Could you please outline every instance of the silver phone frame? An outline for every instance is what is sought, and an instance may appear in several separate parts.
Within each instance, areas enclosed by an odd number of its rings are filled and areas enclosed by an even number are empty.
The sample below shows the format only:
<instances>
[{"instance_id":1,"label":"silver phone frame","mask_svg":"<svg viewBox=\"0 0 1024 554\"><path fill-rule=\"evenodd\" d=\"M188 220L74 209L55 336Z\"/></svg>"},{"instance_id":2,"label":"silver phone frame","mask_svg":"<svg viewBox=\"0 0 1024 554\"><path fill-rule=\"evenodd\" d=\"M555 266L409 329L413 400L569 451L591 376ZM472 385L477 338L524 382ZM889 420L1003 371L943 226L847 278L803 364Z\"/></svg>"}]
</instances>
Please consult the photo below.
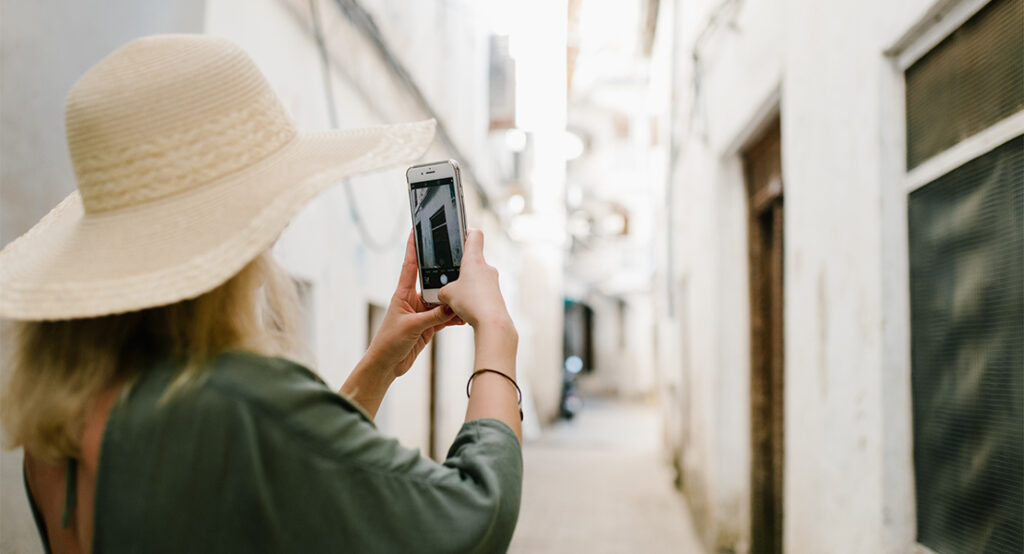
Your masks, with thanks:
<instances>
[{"instance_id":1,"label":"silver phone frame","mask_svg":"<svg viewBox=\"0 0 1024 554\"><path fill-rule=\"evenodd\" d=\"M457 193L456 198L456 207L460 221L463 246L465 245L467 230L465 218L465 210L460 165L453 159L418 164L410 167L406 171L407 186L409 194L410 212L413 227L417 223L413 219L413 207L412 184L444 177L427 176L426 168L447 165L451 168ZM423 286L421 266L420 265L418 244L414 239L414 249L417 259L417 279L420 283L421 301L428 306L434 306L439 305L438 294L439 289L427 289ZM419 177L414 180L415 175ZM463 256L465 251L463 247Z\"/></svg>"}]
</instances>

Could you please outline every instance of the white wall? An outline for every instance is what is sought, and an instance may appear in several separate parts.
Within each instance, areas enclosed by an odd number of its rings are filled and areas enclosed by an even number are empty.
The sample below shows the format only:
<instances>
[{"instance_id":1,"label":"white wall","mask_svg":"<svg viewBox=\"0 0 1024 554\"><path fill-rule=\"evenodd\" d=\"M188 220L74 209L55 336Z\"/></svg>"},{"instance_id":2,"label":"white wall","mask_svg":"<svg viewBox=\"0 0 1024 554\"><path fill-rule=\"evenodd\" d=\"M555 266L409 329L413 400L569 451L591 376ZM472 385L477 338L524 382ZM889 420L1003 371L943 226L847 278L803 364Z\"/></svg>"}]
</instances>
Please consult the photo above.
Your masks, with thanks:
<instances>
[{"instance_id":1,"label":"white wall","mask_svg":"<svg viewBox=\"0 0 1024 554\"><path fill-rule=\"evenodd\" d=\"M777 89L780 69L778 6L763 2L744 3L737 25L743 33L725 30L700 44L701 68L696 72L691 62L696 40L716 3L687 1L677 4L677 38L674 130L683 134L676 147L681 153L674 168L674 205L669 208L675 240L673 277L675 321L669 321L668 337L661 344L662 373L682 399L680 426L682 484L691 501L707 544L744 551L749 531L750 462L749 385L749 322L745 196L742 174L732 143Z\"/></svg>"},{"instance_id":2,"label":"white wall","mask_svg":"<svg viewBox=\"0 0 1024 554\"><path fill-rule=\"evenodd\" d=\"M912 547L914 532L906 345L898 341L902 313L887 302L905 275L883 261L892 257L890 214L900 210L889 190L901 150L894 147L893 121L901 117L896 75L883 51L923 15L931 1L829 3L810 0L721 2L682 0L676 26L680 33L676 56L676 116L673 124L680 141L674 181L674 281L677 317L660 312L669 340L661 343L661 373L676 392L678 427L669 443L682 443L683 481L711 546L744 551L749 545L750 514L749 331L745 192L738 154L776 107L781 110L783 178L785 185L785 548L787 552L906 552ZM672 337L685 333L684 352L673 352ZM719 24L705 33L712 10L720 5ZM691 55L700 34L699 71L695 71Z\"/></svg>"}]
</instances>

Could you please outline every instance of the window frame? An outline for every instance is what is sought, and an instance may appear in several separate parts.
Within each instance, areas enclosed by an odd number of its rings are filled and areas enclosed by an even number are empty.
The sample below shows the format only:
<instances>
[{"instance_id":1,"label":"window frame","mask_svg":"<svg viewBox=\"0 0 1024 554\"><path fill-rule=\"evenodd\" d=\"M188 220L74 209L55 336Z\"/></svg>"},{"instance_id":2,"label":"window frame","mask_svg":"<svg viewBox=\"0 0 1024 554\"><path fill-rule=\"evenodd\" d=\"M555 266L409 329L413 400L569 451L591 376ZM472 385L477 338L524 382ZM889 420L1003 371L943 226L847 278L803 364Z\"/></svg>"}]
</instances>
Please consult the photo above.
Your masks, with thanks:
<instances>
[{"instance_id":1,"label":"window frame","mask_svg":"<svg viewBox=\"0 0 1024 554\"><path fill-rule=\"evenodd\" d=\"M904 178L904 188L907 195L914 191L970 161L979 158L1010 140L1024 134L1024 109L1003 119L982 131L931 157L913 169L907 172Z\"/></svg>"},{"instance_id":2,"label":"window frame","mask_svg":"<svg viewBox=\"0 0 1024 554\"><path fill-rule=\"evenodd\" d=\"M883 202L882 234L883 240L883 317L887 323L883 332L883 363L886 375L883 379L883 415L889 422L883 430L883 475L886 485L882 500L892 523L883 531L886 543L892 548L918 554L937 554L917 541L917 516L913 454L913 423L912 419L909 242L908 202L911 193L962 165L986 154L1013 138L1024 134L1024 110L1006 117L983 130L928 158L912 169L907 167L906 70L951 35L993 0L934 0L929 7L881 53L887 66L883 80L882 144Z\"/></svg>"},{"instance_id":3,"label":"window frame","mask_svg":"<svg viewBox=\"0 0 1024 554\"><path fill-rule=\"evenodd\" d=\"M901 93L905 92L905 71L958 29L992 0L938 0L917 24L913 26L884 53L893 59L900 76ZM930 157L908 172L904 161L903 189L907 195L969 161L987 153L1011 139L1024 133L1024 111L1020 111L999 121L985 129ZM904 94L899 102L905 149L906 107Z\"/></svg>"}]
</instances>

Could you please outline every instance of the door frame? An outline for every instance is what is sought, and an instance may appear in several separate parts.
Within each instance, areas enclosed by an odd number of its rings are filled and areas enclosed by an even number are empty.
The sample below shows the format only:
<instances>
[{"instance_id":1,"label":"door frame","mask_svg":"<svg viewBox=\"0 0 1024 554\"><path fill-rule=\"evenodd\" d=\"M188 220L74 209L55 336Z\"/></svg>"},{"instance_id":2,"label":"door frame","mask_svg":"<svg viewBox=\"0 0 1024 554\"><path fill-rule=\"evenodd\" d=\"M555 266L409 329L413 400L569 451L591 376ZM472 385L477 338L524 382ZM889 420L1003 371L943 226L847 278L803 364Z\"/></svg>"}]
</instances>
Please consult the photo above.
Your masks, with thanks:
<instances>
[{"instance_id":1,"label":"door frame","mask_svg":"<svg viewBox=\"0 0 1024 554\"><path fill-rule=\"evenodd\" d=\"M784 515L785 433L784 376L784 204L781 147L781 119L777 112L740 153L747 199L748 248L750 310L750 352L751 540L752 552L779 553L783 551Z\"/></svg>"}]
</instances>

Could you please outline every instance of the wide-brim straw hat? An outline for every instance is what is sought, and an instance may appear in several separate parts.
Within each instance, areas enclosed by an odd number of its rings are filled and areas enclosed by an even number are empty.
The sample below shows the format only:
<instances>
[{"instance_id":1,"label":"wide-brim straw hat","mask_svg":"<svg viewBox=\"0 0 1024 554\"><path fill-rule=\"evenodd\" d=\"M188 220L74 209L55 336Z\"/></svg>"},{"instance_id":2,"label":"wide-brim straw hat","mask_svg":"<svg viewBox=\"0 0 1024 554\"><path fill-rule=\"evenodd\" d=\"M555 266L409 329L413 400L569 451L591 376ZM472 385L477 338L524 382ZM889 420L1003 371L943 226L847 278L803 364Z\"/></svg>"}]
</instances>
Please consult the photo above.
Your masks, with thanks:
<instances>
[{"instance_id":1,"label":"wide-brim straw hat","mask_svg":"<svg viewBox=\"0 0 1024 554\"><path fill-rule=\"evenodd\" d=\"M245 52L228 40L200 35L161 35L138 39L116 50L84 74L70 91L66 105L66 134L78 188L25 234L0 251L0 317L24 320L72 319L120 313L169 304L200 295L225 282L270 245L300 209L327 186L351 175L414 161L433 140L434 121L335 131L299 132L260 71Z\"/></svg>"}]
</instances>

